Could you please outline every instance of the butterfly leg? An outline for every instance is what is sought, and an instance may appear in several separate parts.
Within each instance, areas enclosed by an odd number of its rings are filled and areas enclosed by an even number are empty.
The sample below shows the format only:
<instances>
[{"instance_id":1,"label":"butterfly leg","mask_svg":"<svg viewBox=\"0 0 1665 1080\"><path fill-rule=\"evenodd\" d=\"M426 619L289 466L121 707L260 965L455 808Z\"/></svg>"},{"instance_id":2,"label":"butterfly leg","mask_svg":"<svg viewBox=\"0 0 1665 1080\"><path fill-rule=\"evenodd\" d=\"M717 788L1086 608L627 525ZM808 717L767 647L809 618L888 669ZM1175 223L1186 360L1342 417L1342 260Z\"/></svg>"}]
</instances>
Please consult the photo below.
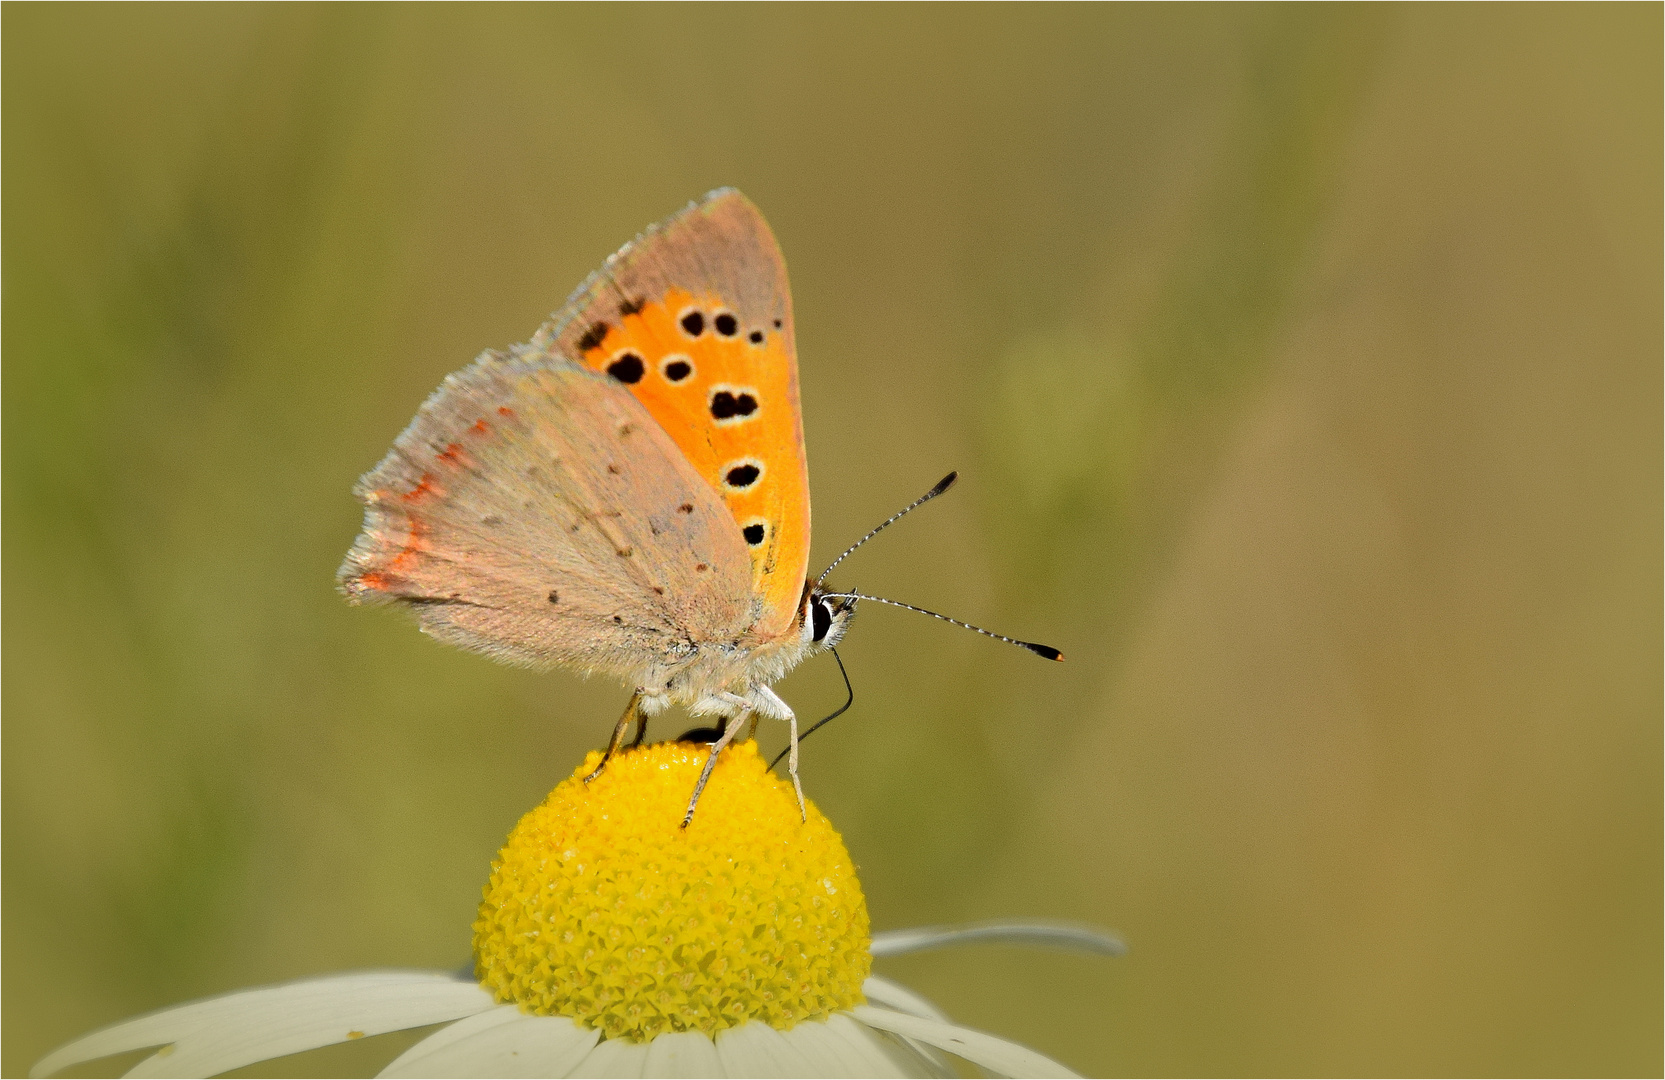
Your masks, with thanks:
<instances>
[{"instance_id":1,"label":"butterfly leg","mask_svg":"<svg viewBox=\"0 0 1665 1080\"><path fill-rule=\"evenodd\" d=\"M768 715L773 718L786 720L790 723L789 772L792 779L800 810L800 817L807 822L807 811L798 771L798 734L795 714L791 707L767 686L757 685L748 690L755 708L752 714L754 734L758 715Z\"/></svg>"},{"instance_id":2,"label":"butterfly leg","mask_svg":"<svg viewBox=\"0 0 1665 1080\"><path fill-rule=\"evenodd\" d=\"M638 733L635 745L639 745L645 733L646 719L640 708L643 695L642 689L638 688L633 694L623 714L617 724L601 761L591 773L584 777L584 783L588 783L601 774L610 758L617 752L633 719L638 722Z\"/></svg>"},{"instance_id":3,"label":"butterfly leg","mask_svg":"<svg viewBox=\"0 0 1665 1080\"><path fill-rule=\"evenodd\" d=\"M697 782L681 827L686 828L692 820L699 800L720 754L730 743L743 725L742 718L735 718L725 724L725 729L722 735L711 747L710 753Z\"/></svg>"},{"instance_id":4,"label":"butterfly leg","mask_svg":"<svg viewBox=\"0 0 1665 1080\"><path fill-rule=\"evenodd\" d=\"M798 769L799 751L799 740L795 713L789 714L790 736L789 771L795 790L802 820L807 823L807 812Z\"/></svg>"}]
</instances>

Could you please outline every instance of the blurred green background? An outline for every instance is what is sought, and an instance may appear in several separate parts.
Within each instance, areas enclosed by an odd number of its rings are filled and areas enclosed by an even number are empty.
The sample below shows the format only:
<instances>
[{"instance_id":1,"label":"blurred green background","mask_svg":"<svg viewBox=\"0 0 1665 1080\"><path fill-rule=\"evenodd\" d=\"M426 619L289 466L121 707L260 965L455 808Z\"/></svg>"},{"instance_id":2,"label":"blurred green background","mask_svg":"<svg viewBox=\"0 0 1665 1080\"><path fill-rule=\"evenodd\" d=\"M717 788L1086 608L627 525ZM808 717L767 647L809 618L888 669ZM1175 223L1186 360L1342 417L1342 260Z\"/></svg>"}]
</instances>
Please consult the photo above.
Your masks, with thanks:
<instances>
[{"instance_id":1,"label":"blurred green background","mask_svg":"<svg viewBox=\"0 0 1665 1080\"><path fill-rule=\"evenodd\" d=\"M349 491L441 378L485 348L521 341L617 245L713 186L739 185L771 219L793 269L819 564L953 467L963 486L850 561L839 580L1064 648L1059 666L903 612L867 607L847 643L856 709L806 745L805 782L859 860L876 928L1026 914L1093 920L1120 930L1133 952L1116 961L981 947L881 963L964 1022L1030 1043L1089 1074L1657 1074L1661 1069L1661 7L10 6L3 9L4 467L4 1073L14 1075L59 1041L142 1010L239 987L365 966L458 967L489 860L511 824L606 735L627 694L611 683L512 670L432 643L396 613L348 608L331 578L361 519ZM375 1069L394 1037L265 1066L267 1075ZM822 659L780 686L807 719L842 699L834 665Z\"/></svg>"}]
</instances>

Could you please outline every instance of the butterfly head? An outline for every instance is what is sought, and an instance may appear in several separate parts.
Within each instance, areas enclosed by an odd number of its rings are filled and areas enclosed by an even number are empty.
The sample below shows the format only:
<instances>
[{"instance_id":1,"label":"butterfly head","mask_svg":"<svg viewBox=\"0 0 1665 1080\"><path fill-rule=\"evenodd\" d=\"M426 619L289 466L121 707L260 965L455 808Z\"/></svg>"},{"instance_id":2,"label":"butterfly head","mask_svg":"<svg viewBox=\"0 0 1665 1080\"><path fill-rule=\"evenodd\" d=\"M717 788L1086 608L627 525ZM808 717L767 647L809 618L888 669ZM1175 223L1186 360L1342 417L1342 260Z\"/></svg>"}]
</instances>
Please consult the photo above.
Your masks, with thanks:
<instances>
[{"instance_id":1,"label":"butterfly head","mask_svg":"<svg viewBox=\"0 0 1665 1080\"><path fill-rule=\"evenodd\" d=\"M815 649L832 647L841 640L855 611L856 598L835 593L812 581L807 583L801 619L801 640L805 645Z\"/></svg>"}]
</instances>

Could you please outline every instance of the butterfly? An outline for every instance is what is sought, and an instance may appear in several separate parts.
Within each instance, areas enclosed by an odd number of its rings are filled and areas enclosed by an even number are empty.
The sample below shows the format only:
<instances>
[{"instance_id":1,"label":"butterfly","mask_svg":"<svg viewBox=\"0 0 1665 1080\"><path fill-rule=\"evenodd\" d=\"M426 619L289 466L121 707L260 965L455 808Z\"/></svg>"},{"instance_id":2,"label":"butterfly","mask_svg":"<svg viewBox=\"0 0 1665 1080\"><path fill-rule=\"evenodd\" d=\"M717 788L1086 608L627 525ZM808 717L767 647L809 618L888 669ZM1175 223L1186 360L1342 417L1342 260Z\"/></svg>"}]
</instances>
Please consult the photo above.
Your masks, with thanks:
<instances>
[{"instance_id":1,"label":"butterfly","mask_svg":"<svg viewBox=\"0 0 1665 1080\"><path fill-rule=\"evenodd\" d=\"M508 663L611 674L635 688L596 776L634 723L640 743L649 719L674 704L723 720L683 823L689 822L718 753L748 721L767 716L790 724L790 772L802 811L796 714L770 687L805 658L840 641L860 599L882 599L834 591L808 575L810 509L790 293L782 253L760 211L738 191L721 188L647 231L606 260L527 344L485 352L433 392L386 456L353 490L365 507L364 525L337 575L338 586L353 603L394 603L414 612L424 633ZM945 490L952 475L914 506Z\"/></svg>"}]
</instances>

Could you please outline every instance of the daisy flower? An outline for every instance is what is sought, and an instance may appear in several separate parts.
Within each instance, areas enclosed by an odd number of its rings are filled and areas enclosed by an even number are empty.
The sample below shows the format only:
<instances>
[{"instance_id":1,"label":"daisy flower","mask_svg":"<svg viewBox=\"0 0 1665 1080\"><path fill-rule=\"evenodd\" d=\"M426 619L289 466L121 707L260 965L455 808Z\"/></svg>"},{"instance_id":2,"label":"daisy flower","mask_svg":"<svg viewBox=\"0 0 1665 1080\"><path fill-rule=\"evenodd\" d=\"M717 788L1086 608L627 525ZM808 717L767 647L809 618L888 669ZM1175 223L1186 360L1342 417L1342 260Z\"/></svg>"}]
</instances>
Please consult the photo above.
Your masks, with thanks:
<instances>
[{"instance_id":1,"label":"daisy flower","mask_svg":"<svg viewBox=\"0 0 1665 1080\"><path fill-rule=\"evenodd\" d=\"M1068 1077L1076 1074L1034 1050L954 1023L913 991L870 973L872 958L967 941L998 940L1116 954L1121 945L1100 930L1030 923L923 929L870 936L865 900L843 841L812 803L803 821L791 785L772 775L750 741L722 753L691 825L680 827L688 795L710 749L693 743L658 743L616 755L593 783L582 782L601 760L595 752L515 827L495 862L474 927L474 975L416 971L355 972L242 991L162 1010L84 1036L41 1059L31 1075L42 1076L105 1056L155 1047L127 1076L204 1077L313 1048L394 1031L446 1024L385 1066L387 1077L543 1076L852 1077L959 1075L948 1054L1005 1077Z\"/></svg>"}]
</instances>

